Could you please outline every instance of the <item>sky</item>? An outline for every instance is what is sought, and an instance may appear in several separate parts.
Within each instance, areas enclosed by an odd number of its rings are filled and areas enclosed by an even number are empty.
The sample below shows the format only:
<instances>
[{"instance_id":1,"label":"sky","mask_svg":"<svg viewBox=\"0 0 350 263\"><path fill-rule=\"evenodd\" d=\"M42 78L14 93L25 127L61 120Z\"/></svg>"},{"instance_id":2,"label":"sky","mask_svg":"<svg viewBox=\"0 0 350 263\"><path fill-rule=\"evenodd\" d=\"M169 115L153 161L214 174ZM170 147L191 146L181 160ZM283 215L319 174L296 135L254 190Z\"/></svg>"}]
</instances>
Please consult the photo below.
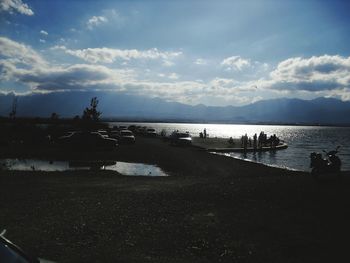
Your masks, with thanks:
<instances>
[{"instance_id":1,"label":"sky","mask_svg":"<svg viewBox=\"0 0 350 263\"><path fill-rule=\"evenodd\" d=\"M320 0L316 1L280 0L212 1L165 1L155 1L50 0L0 0L0 93L30 94L37 93L83 91L109 91L133 95L159 98L193 105L202 104L210 106L243 105L261 100L285 97L290 98L312 99L318 97L329 97L350 101L350 1Z\"/></svg>"}]
</instances>

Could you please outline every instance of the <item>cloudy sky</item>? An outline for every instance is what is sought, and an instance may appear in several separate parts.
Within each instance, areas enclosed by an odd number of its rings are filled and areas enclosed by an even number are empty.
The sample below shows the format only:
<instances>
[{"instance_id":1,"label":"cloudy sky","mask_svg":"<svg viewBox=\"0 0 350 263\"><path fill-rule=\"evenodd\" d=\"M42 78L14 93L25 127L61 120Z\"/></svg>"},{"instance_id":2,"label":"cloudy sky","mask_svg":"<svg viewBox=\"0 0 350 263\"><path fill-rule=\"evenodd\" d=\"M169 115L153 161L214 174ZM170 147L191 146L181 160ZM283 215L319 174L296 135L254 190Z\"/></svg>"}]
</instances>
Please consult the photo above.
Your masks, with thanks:
<instances>
[{"instance_id":1,"label":"cloudy sky","mask_svg":"<svg viewBox=\"0 0 350 263\"><path fill-rule=\"evenodd\" d=\"M251 0L241 1L153 1L51 0L0 0L0 93L14 92L19 94L97 90L105 90L136 95L161 98L193 105L200 104L221 106L226 105L242 105L263 99L286 97L309 99L322 96L350 100L350 2L329 0L287 1L274 0L266 1Z\"/></svg>"}]
</instances>

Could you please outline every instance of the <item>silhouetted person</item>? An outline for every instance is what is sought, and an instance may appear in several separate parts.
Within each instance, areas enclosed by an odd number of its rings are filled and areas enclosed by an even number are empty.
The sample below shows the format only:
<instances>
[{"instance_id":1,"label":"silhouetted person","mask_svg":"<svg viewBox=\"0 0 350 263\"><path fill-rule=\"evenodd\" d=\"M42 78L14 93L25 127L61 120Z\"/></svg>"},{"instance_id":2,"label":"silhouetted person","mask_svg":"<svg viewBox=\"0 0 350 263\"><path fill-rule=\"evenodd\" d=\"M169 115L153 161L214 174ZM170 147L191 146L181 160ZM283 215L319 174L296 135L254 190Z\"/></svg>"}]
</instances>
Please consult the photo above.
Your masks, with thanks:
<instances>
[{"instance_id":1,"label":"silhouetted person","mask_svg":"<svg viewBox=\"0 0 350 263\"><path fill-rule=\"evenodd\" d=\"M263 144L264 137L264 133L262 130L259 135L258 142L258 147L261 148L262 148Z\"/></svg>"},{"instance_id":2,"label":"silhouetted person","mask_svg":"<svg viewBox=\"0 0 350 263\"><path fill-rule=\"evenodd\" d=\"M257 134L255 133L253 137L253 147L255 151L257 148Z\"/></svg>"},{"instance_id":3,"label":"silhouetted person","mask_svg":"<svg viewBox=\"0 0 350 263\"><path fill-rule=\"evenodd\" d=\"M233 143L233 138L231 136L228 141L230 143L228 144L233 144L234 142Z\"/></svg>"},{"instance_id":4,"label":"silhouetted person","mask_svg":"<svg viewBox=\"0 0 350 263\"><path fill-rule=\"evenodd\" d=\"M243 137L244 138L243 141L244 146L243 144L244 150L245 152L247 150L248 142L248 137L246 133Z\"/></svg>"},{"instance_id":5,"label":"silhouetted person","mask_svg":"<svg viewBox=\"0 0 350 263\"><path fill-rule=\"evenodd\" d=\"M206 128L204 128L204 133L203 131L204 135L204 138L208 137L207 136Z\"/></svg>"}]
</instances>

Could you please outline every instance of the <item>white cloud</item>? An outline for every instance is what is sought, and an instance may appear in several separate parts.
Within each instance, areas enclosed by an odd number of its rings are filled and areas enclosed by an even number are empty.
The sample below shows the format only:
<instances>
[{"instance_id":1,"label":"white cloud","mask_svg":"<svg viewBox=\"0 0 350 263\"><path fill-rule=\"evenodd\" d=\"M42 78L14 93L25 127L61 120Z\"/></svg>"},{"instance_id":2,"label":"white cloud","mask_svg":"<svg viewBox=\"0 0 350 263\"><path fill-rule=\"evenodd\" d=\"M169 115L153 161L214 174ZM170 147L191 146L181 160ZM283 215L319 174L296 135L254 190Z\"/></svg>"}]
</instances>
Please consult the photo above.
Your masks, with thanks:
<instances>
[{"instance_id":1,"label":"white cloud","mask_svg":"<svg viewBox=\"0 0 350 263\"><path fill-rule=\"evenodd\" d=\"M24 3L20 0L0 0L0 11L3 11L8 12L12 14L15 12L19 12L18 13L30 16L34 15L34 12L30 9L28 5Z\"/></svg>"},{"instance_id":2,"label":"white cloud","mask_svg":"<svg viewBox=\"0 0 350 263\"><path fill-rule=\"evenodd\" d=\"M266 84L271 88L281 90L300 90L314 92L328 90L332 90L350 87L350 57L332 56L324 55L322 56L314 56L310 58L304 58L298 57L294 58L290 58L279 63L276 69L270 73L270 79Z\"/></svg>"},{"instance_id":3,"label":"white cloud","mask_svg":"<svg viewBox=\"0 0 350 263\"><path fill-rule=\"evenodd\" d=\"M0 60L1 79L9 80L19 82L27 85L31 90L38 91L50 91L73 90L87 90L92 89L101 90L110 89L117 90L121 87L123 83L131 83L134 79L134 74L132 70L116 70L110 69L104 66L97 65L77 64L68 66L66 65L56 66L52 65L48 66L40 65L36 65L32 67L20 68L18 65L5 60Z\"/></svg>"},{"instance_id":4,"label":"white cloud","mask_svg":"<svg viewBox=\"0 0 350 263\"><path fill-rule=\"evenodd\" d=\"M0 38L1 54L7 58L0 61L1 78L21 83L28 86L32 91L41 92L80 90L110 90L123 92L129 94L139 95L153 97L159 97L169 100L193 104L204 102L212 105L219 104L221 100L224 103L242 103L247 98L253 99L257 96L243 96L241 93L252 91L250 83L244 83L230 79L217 78L207 83L200 81L180 81L179 72L173 72L167 73L163 71L154 72L153 69L147 70L148 73L144 73L142 69L112 69L106 66L91 64L55 65L46 63L36 52L29 47L8 39ZM126 61L133 59L158 59L165 60L172 56L177 57L181 52L173 53L163 52L154 49L146 51L128 50L117 50L117 55L113 55L116 50L112 50L111 54L106 52L115 59L120 58ZM97 50L92 49L91 54L85 51L80 54L91 55L87 60L97 61L92 57L97 56L99 61L108 61L97 51L98 56L95 54ZM57 46L52 49L56 49L67 51L68 49L63 46ZM18 60L24 61L27 65L23 68ZM23 58L18 54L26 54ZM155 76L154 80L151 75Z\"/></svg>"},{"instance_id":5,"label":"white cloud","mask_svg":"<svg viewBox=\"0 0 350 263\"><path fill-rule=\"evenodd\" d=\"M91 30L95 27L101 24L109 22L108 21L108 19L106 17L102 16L94 16L90 18L87 23L87 28Z\"/></svg>"},{"instance_id":6,"label":"white cloud","mask_svg":"<svg viewBox=\"0 0 350 263\"><path fill-rule=\"evenodd\" d=\"M39 42L42 43L46 43L46 40L42 39L39 39Z\"/></svg>"},{"instance_id":7,"label":"white cloud","mask_svg":"<svg viewBox=\"0 0 350 263\"><path fill-rule=\"evenodd\" d=\"M174 80L175 80L179 79L179 75L175 73L170 73L172 74L169 74L168 78Z\"/></svg>"},{"instance_id":8,"label":"white cloud","mask_svg":"<svg viewBox=\"0 0 350 263\"><path fill-rule=\"evenodd\" d=\"M55 50L63 50L67 54L74 56L91 63L112 63L119 59L121 60L140 59L162 59L166 61L179 56L183 53L179 52L162 52L157 49L152 49L143 51L135 50L137 49L126 50L107 48L90 48L78 50L74 50L68 49L64 46L55 46L50 49Z\"/></svg>"},{"instance_id":9,"label":"white cloud","mask_svg":"<svg viewBox=\"0 0 350 263\"><path fill-rule=\"evenodd\" d=\"M8 59L6 60L12 61L12 63L20 63L28 65L46 65L47 63L39 54L30 47L20 43L16 42L5 37L0 37L0 55Z\"/></svg>"},{"instance_id":10,"label":"white cloud","mask_svg":"<svg viewBox=\"0 0 350 263\"><path fill-rule=\"evenodd\" d=\"M162 65L166 67L170 67L174 65L174 62L173 62L169 60L164 60Z\"/></svg>"},{"instance_id":11,"label":"white cloud","mask_svg":"<svg viewBox=\"0 0 350 263\"><path fill-rule=\"evenodd\" d=\"M41 34L45 36L49 35L48 34L48 32L43 30L41 30L40 33Z\"/></svg>"},{"instance_id":12,"label":"white cloud","mask_svg":"<svg viewBox=\"0 0 350 263\"><path fill-rule=\"evenodd\" d=\"M240 56L230 56L232 57L225 58L221 63L221 65L225 67L225 69L231 71L231 70L235 71L239 71L243 70L243 69L251 66L251 64L250 60L241 58Z\"/></svg>"},{"instance_id":13,"label":"white cloud","mask_svg":"<svg viewBox=\"0 0 350 263\"><path fill-rule=\"evenodd\" d=\"M274 70L263 78L254 77L246 79L227 77L214 77L207 77L205 81L197 80L197 76L190 77L190 74L186 74L186 69L177 71L177 67L169 69L161 66L162 62L179 56L182 52L164 52L154 49L144 51L112 49L107 48L71 50L62 45L51 48L55 50L61 50L67 53L93 63L79 64L49 64L43 57L30 47L4 37L0 37L0 79L20 83L26 85L33 91L48 92L66 90L112 90L132 94L153 97L159 97L169 100L193 104L204 103L208 105L227 105L231 104L240 105L245 104L268 97L290 96L304 98L313 98L317 96L327 96L350 100L350 58L337 56L324 56L308 58L291 58L278 64ZM117 65L98 65L97 62L111 63L117 60L129 63L124 66L118 63L118 69L113 68ZM158 59L160 63L144 63L138 59ZM251 62L251 69L265 66L261 63ZM208 67L194 67L203 70ZM188 64L193 67L192 59Z\"/></svg>"},{"instance_id":14,"label":"white cloud","mask_svg":"<svg viewBox=\"0 0 350 263\"><path fill-rule=\"evenodd\" d=\"M344 101L350 101L350 88L341 88L343 89L339 89L333 90L331 91L329 96L332 97L334 97L340 99Z\"/></svg>"}]
</instances>

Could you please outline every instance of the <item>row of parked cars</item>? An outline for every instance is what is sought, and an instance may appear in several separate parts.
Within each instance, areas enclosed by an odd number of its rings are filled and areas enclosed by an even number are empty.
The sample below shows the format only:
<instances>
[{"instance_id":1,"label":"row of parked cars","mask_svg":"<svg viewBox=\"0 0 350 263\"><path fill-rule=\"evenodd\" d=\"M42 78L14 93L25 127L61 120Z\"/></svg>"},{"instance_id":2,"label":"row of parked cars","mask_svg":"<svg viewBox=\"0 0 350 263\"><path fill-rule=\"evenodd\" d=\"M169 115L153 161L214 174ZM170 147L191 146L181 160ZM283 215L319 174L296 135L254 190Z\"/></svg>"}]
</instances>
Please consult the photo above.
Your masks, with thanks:
<instances>
[{"instance_id":1,"label":"row of parked cars","mask_svg":"<svg viewBox=\"0 0 350 263\"><path fill-rule=\"evenodd\" d=\"M58 138L57 143L65 147L91 149L113 149L119 144L134 144L136 141L134 133L138 135L149 137L157 137L158 135L154 128L132 125L128 127L124 126L115 126L109 130L85 131L74 131L67 134ZM183 132L175 131L167 137L162 137L170 141L171 145L186 146L192 144L192 140L191 135L187 132Z\"/></svg>"},{"instance_id":2,"label":"row of parked cars","mask_svg":"<svg viewBox=\"0 0 350 263\"><path fill-rule=\"evenodd\" d=\"M155 129L151 127L144 126L130 125L127 129L133 132L138 135L149 137L157 137L158 135ZM118 126L121 127L126 127L124 126Z\"/></svg>"},{"instance_id":3,"label":"row of parked cars","mask_svg":"<svg viewBox=\"0 0 350 263\"><path fill-rule=\"evenodd\" d=\"M57 143L62 146L66 147L84 149L97 149L110 150L115 148L119 144L134 144L136 141L135 137L132 131L125 129L113 129L109 130L85 131L74 131L67 134L58 138Z\"/></svg>"}]
</instances>

